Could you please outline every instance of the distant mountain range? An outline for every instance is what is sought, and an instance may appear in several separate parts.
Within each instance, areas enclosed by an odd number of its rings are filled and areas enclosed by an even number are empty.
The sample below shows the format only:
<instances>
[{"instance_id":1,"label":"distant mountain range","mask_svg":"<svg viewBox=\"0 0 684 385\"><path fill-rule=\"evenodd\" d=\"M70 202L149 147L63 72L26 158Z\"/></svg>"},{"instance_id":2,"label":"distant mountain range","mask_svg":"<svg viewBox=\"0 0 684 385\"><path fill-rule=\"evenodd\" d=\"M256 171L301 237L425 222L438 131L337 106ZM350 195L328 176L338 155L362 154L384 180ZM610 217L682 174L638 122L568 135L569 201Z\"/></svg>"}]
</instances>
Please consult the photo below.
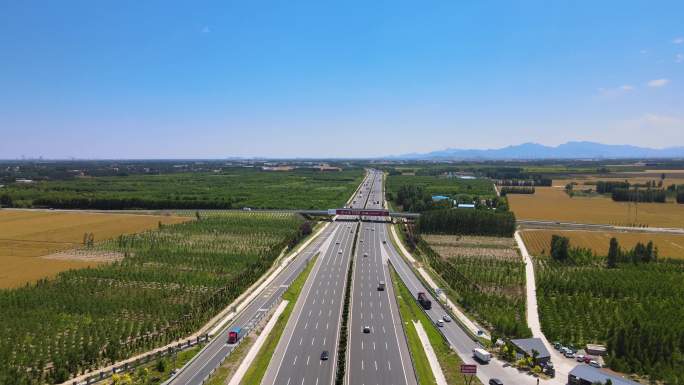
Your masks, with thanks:
<instances>
[{"instance_id":1,"label":"distant mountain range","mask_svg":"<svg viewBox=\"0 0 684 385\"><path fill-rule=\"evenodd\" d=\"M495 149L449 149L424 153L413 153L389 157L395 159L418 160L422 159L429 160L438 159L445 160L449 159L466 160L500 160L515 159L519 160L548 159L609 159L632 158L684 158L684 146L657 149L627 145L612 145L583 141L572 141L554 147L533 143L526 143Z\"/></svg>"}]
</instances>

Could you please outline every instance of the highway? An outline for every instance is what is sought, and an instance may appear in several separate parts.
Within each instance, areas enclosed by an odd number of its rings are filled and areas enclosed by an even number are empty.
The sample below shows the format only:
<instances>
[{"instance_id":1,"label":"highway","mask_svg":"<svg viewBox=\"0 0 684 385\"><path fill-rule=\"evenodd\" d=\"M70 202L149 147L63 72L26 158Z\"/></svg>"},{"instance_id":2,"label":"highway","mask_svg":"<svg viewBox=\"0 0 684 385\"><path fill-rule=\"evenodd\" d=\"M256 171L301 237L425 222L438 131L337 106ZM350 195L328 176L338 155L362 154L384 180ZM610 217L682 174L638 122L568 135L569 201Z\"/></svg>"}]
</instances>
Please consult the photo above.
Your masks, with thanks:
<instances>
[{"instance_id":1,"label":"highway","mask_svg":"<svg viewBox=\"0 0 684 385\"><path fill-rule=\"evenodd\" d=\"M316 254L321 246L335 231L334 226L329 226L314 240L275 278L262 294L257 297L230 323L230 327L226 328L217 334L201 352L171 380L170 384L177 384L200 385L211 372L220 365L224 357L231 353L235 346L227 344L228 332L232 327L241 327L248 330L254 326L256 322L273 305L278 303L284 291L303 269L307 261Z\"/></svg>"},{"instance_id":2,"label":"highway","mask_svg":"<svg viewBox=\"0 0 684 385\"><path fill-rule=\"evenodd\" d=\"M354 241L359 223L345 217L338 217L332 225L335 229L333 239L326 251L318 259L302 291L274 353L261 385L306 385L333 384L336 370L337 352L343 303L347 277ZM370 173L364 180L358 194L349 205L353 208L358 208L367 199L368 190L363 187L370 184ZM329 357L324 361L321 356L325 350Z\"/></svg>"},{"instance_id":3,"label":"highway","mask_svg":"<svg viewBox=\"0 0 684 385\"><path fill-rule=\"evenodd\" d=\"M641 233L661 233L684 234L684 228L671 228L649 227L631 227L603 224L594 224L571 222L548 221L542 220L517 220L517 223L521 229L542 229L565 230L596 231L632 232Z\"/></svg>"},{"instance_id":4,"label":"highway","mask_svg":"<svg viewBox=\"0 0 684 385\"><path fill-rule=\"evenodd\" d=\"M331 239L345 243L338 247L347 250L343 255L334 255L333 260L341 262L343 258L347 260L353 239L352 229L346 228L349 224L332 223L317 237L284 269L280 272L262 294L258 296L225 328L214 337L207 346L200 351L179 373L170 380L169 385L201 385L211 372L219 366L225 357L231 353L235 346L227 344L228 331L233 327L241 327L247 330L251 329L269 308L280 301L282 294L304 268L306 264L315 254L324 249L331 243ZM324 256L318 258L317 264L322 263L335 247L328 247L328 253ZM329 278L333 273L332 266L322 269L321 275L327 273ZM334 289L337 295L342 295L342 290ZM330 348L331 355L337 350ZM316 358L321 354L319 350ZM347 230L342 232L343 227ZM366 178L362 183L366 183ZM341 301L336 301L339 305ZM333 330L338 330L336 326Z\"/></svg>"},{"instance_id":5,"label":"highway","mask_svg":"<svg viewBox=\"0 0 684 385\"><path fill-rule=\"evenodd\" d=\"M481 365L472 358L472 349L479 346L460 326L456 321L446 322L440 329L454 351L456 351L465 363L478 364L478 378L486 385L491 378L499 378L504 384L527 385L537 385L537 379L524 374L496 359L492 359L491 364ZM395 248L390 238L389 225L382 223L374 223L376 230L372 231L380 242L382 259L388 259L391 264L415 298L419 292L425 292L432 301L432 309L425 311L434 324L447 313L428 291L407 263ZM382 178L376 192L370 196L376 195L376 199L371 199L372 202L384 202L384 197L382 193ZM549 381L542 381L539 383L558 384L564 383L562 378L556 378ZM348 384L363 384L366 377L351 377L355 380ZM352 363L356 356L356 351L350 355ZM355 370L351 370L352 376L356 375ZM367 380L364 384L371 384ZM394 383L392 382L379 382L383 383ZM358 382L358 378L363 379Z\"/></svg>"},{"instance_id":6,"label":"highway","mask_svg":"<svg viewBox=\"0 0 684 385\"><path fill-rule=\"evenodd\" d=\"M391 283L387 262L381 252L383 244L379 231L387 224L371 222L362 222L359 234L355 259L352 292L347 363L347 384L372 385L388 384L399 385L417 384ZM371 191L363 208L372 209L381 209L383 200L382 181L382 172L371 171L372 180L370 186L364 187ZM378 290L381 281L384 285L384 290ZM370 330L367 334L363 332L366 327Z\"/></svg>"}]
</instances>

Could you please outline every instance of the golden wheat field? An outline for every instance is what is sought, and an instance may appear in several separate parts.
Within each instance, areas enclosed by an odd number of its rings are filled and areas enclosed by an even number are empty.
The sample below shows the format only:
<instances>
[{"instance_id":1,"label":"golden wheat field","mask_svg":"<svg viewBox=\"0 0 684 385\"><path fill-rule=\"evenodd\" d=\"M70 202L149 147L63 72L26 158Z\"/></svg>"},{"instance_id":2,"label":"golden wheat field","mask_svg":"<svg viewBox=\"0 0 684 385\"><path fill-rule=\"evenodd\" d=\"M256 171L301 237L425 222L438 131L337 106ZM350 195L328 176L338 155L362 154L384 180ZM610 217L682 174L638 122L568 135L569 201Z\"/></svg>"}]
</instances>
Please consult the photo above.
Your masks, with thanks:
<instances>
[{"instance_id":1,"label":"golden wheat field","mask_svg":"<svg viewBox=\"0 0 684 385\"><path fill-rule=\"evenodd\" d=\"M644 170L646 171L628 172L621 172L605 175L576 175L572 178L554 179L552 185L555 187L565 187L568 183L573 182L578 183L577 190L595 189L592 184L599 180L604 181L612 181L616 182L623 181L627 181L633 184L637 183L642 184L652 181L659 182L662 174L665 174L665 178L663 181L663 186L666 187L673 184L679 185L684 183L684 170Z\"/></svg>"},{"instance_id":2,"label":"golden wheat field","mask_svg":"<svg viewBox=\"0 0 684 385\"><path fill-rule=\"evenodd\" d=\"M160 221L164 224L180 223L191 219L182 217L166 216L50 211L6 210L0 210L0 288L16 287L38 279L53 276L59 272L70 269L91 266L97 263L92 261L87 262L60 258L50 259L41 257L80 246L85 233L93 233L95 242L110 239L124 233L134 233L157 227Z\"/></svg>"},{"instance_id":3,"label":"golden wheat field","mask_svg":"<svg viewBox=\"0 0 684 385\"><path fill-rule=\"evenodd\" d=\"M568 230L564 231L544 230L526 230L522 232L522 237L529 253L533 255L548 255L550 248L550 239L553 234L564 236L569 238L572 247L577 247L588 248L594 251L598 255L607 255L610 238L615 237L623 250L633 248L638 241L645 244L649 241L653 241L658 248L660 258L684 258L684 235L656 233L612 232L588 231L582 231Z\"/></svg>"},{"instance_id":4,"label":"golden wheat field","mask_svg":"<svg viewBox=\"0 0 684 385\"><path fill-rule=\"evenodd\" d=\"M536 192L532 194L510 194L508 198L511 209L518 219L531 220L541 220L631 226L645 225L651 227L684 227L684 204L668 203L639 203L636 207L633 203L621 202L616 202L606 197L577 197L570 198L561 188L553 187L536 187Z\"/></svg>"}]
</instances>

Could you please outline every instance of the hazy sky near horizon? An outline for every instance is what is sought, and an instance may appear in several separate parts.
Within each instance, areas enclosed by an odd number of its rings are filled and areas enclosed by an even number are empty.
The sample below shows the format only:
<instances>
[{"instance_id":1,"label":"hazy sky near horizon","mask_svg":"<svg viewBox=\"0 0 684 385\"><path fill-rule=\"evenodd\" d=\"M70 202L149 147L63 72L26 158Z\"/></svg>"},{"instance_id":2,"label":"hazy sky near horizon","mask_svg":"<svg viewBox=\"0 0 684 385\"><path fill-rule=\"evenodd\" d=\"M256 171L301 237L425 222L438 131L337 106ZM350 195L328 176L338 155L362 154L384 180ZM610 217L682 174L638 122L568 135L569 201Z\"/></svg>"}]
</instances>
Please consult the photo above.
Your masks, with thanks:
<instances>
[{"instance_id":1,"label":"hazy sky near horizon","mask_svg":"<svg viewBox=\"0 0 684 385\"><path fill-rule=\"evenodd\" d=\"M4 0L0 5L0 158L36 157L63 158L217 158L230 156L331 157L375 156L453 148L490 148L532 141L552 146L572 139L658 147L684 145L684 2L680 1L324 1L134 1Z\"/></svg>"}]
</instances>

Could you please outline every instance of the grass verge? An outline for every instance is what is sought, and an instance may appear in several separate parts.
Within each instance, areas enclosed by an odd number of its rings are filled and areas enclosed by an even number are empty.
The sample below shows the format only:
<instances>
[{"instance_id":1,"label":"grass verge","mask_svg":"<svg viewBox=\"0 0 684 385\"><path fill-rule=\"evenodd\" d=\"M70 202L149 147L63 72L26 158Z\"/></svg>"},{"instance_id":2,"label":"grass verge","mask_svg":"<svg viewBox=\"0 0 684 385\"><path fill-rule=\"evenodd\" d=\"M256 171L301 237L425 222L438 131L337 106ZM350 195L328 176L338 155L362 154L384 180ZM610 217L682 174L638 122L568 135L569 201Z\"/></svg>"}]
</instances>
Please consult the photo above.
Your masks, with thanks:
<instances>
[{"instance_id":1,"label":"grass verge","mask_svg":"<svg viewBox=\"0 0 684 385\"><path fill-rule=\"evenodd\" d=\"M241 385L259 385L261 382L287 323L291 314L298 297L316 261L318 254L308 262L306 267L292 283L283 295L283 299L289 301L285 309L278 319L271 333L262 346L257 355L245 374Z\"/></svg>"},{"instance_id":2,"label":"grass verge","mask_svg":"<svg viewBox=\"0 0 684 385\"><path fill-rule=\"evenodd\" d=\"M247 341L243 341L230 355L226 360L209 379L206 385L223 385L235 372L257 338L251 335L246 337Z\"/></svg>"},{"instance_id":3,"label":"grass verge","mask_svg":"<svg viewBox=\"0 0 684 385\"><path fill-rule=\"evenodd\" d=\"M419 306L408 289L393 269L390 269L394 288L402 320L407 337L418 380L419 385L436 384L421 342L413 325L412 321L420 321L424 328L441 366L448 384L453 385L465 385L465 382L459 371L461 360L456 353L452 351L436 327ZM473 385L481 385L480 380L474 379Z\"/></svg>"},{"instance_id":4,"label":"grass verge","mask_svg":"<svg viewBox=\"0 0 684 385\"><path fill-rule=\"evenodd\" d=\"M132 372L116 374L112 377L102 383L107 385L116 384L147 385L153 385L160 384L171 376L172 370L180 368L199 352L203 345L201 345L178 353L174 356L161 358L161 359L148 363L139 367Z\"/></svg>"}]
</instances>

